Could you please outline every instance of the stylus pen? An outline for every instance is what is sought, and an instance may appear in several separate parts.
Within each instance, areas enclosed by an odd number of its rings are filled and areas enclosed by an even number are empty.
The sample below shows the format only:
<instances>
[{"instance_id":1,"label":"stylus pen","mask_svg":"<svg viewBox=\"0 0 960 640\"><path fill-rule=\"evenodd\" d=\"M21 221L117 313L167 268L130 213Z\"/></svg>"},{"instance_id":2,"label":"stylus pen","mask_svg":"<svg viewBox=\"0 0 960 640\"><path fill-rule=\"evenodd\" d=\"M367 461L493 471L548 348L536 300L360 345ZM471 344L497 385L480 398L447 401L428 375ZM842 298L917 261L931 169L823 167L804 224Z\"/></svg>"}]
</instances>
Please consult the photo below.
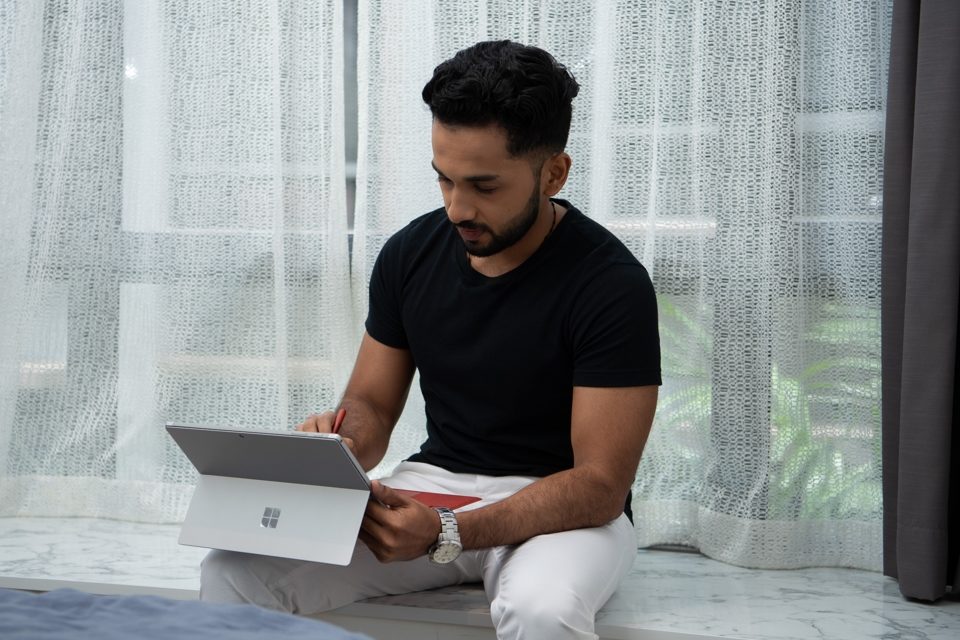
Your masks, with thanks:
<instances>
[{"instance_id":1,"label":"stylus pen","mask_svg":"<svg viewBox=\"0 0 960 640\"><path fill-rule=\"evenodd\" d=\"M337 413L335 418L334 423L332 430L332 434L337 434L340 428L345 417L346 412L344 408L340 408Z\"/></svg>"}]
</instances>

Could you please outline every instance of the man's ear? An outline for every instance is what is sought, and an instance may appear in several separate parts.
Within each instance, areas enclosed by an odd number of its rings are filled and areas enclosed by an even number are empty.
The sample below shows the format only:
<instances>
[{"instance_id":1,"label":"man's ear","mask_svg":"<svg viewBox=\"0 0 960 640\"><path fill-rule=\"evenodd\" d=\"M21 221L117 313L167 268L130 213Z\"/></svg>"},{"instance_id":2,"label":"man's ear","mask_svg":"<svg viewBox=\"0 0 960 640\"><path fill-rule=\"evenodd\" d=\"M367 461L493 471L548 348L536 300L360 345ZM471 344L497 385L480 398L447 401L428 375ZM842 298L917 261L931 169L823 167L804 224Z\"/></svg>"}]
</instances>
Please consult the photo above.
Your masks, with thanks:
<instances>
[{"instance_id":1,"label":"man's ear","mask_svg":"<svg viewBox=\"0 0 960 640\"><path fill-rule=\"evenodd\" d=\"M549 197L556 195L562 188L567 180L572 162L571 157L563 151L548 157L541 170L541 183L543 194Z\"/></svg>"}]
</instances>

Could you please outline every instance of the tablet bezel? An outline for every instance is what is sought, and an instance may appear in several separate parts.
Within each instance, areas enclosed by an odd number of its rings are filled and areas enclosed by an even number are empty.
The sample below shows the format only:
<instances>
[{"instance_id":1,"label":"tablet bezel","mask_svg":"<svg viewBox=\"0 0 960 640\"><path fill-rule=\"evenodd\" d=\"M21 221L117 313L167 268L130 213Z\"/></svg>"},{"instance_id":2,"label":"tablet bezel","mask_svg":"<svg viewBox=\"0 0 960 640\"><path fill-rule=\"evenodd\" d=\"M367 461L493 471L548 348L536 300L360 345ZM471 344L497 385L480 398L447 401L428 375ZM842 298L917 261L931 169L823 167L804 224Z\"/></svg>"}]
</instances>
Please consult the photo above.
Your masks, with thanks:
<instances>
[{"instance_id":1,"label":"tablet bezel","mask_svg":"<svg viewBox=\"0 0 960 640\"><path fill-rule=\"evenodd\" d=\"M253 430L224 427L198 426L167 423L164 427L200 474L370 491L370 480L340 436L336 434L292 431Z\"/></svg>"}]
</instances>

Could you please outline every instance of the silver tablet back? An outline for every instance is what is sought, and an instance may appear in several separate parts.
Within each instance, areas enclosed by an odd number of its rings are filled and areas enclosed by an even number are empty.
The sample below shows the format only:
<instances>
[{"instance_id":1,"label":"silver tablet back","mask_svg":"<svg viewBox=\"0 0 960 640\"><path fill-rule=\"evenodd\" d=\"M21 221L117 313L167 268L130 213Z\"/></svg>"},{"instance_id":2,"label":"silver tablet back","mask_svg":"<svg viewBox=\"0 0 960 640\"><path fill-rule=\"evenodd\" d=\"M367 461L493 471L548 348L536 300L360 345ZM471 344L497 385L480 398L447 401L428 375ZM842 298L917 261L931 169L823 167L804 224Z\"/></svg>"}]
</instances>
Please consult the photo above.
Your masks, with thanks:
<instances>
[{"instance_id":1,"label":"silver tablet back","mask_svg":"<svg viewBox=\"0 0 960 640\"><path fill-rule=\"evenodd\" d=\"M340 438L330 434L308 434L297 432L255 431L176 425L167 425L167 430L201 474L178 539L181 544L345 565L350 563L369 493L369 479Z\"/></svg>"}]
</instances>

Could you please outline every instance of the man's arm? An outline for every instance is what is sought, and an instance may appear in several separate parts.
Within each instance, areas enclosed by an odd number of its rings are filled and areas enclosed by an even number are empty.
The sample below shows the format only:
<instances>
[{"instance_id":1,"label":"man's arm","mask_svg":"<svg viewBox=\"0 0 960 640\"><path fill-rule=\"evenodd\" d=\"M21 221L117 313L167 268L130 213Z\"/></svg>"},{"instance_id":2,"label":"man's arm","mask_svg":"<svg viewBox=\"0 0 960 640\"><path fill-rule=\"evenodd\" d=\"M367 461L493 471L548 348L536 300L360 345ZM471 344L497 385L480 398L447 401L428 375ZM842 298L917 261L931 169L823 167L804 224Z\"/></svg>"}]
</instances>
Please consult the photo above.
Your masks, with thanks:
<instances>
[{"instance_id":1,"label":"man's arm","mask_svg":"<svg viewBox=\"0 0 960 640\"><path fill-rule=\"evenodd\" d=\"M634 481L638 464L652 424L658 393L658 386L617 388L597 388L575 387L571 421L574 468L541 479L504 501L476 511L457 514L464 548L478 548L522 542L536 535L566 530L604 525L622 514L627 495Z\"/></svg>"},{"instance_id":2,"label":"man's arm","mask_svg":"<svg viewBox=\"0 0 960 640\"><path fill-rule=\"evenodd\" d=\"M541 479L501 502L483 508L457 513L461 540L465 549L481 548L520 543L536 535L606 524L621 514L652 424L658 393L658 386L617 388L574 387L571 425L575 467ZM361 537L382 561L410 559L422 555L436 539L440 529L438 516L429 509L376 483L373 491L379 500L391 508L372 503L368 508Z\"/></svg>"},{"instance_id":3,"label":"man's arm","mask_svg":"<svg viewBox=\"0 0 960 640\"><path fill-rule=\"evenodd\" d=\"M369 470L379 463L386 451L392 431L404 407L414 373L414 364L409 350L390 347L381 343L364 333L354 368L340 404L346 411L346 416L338 433L343 437L365 470ZM335 411L311 416L296 429L303 431L318 432L332 432Z\"/></svg>"}]
</instances>

